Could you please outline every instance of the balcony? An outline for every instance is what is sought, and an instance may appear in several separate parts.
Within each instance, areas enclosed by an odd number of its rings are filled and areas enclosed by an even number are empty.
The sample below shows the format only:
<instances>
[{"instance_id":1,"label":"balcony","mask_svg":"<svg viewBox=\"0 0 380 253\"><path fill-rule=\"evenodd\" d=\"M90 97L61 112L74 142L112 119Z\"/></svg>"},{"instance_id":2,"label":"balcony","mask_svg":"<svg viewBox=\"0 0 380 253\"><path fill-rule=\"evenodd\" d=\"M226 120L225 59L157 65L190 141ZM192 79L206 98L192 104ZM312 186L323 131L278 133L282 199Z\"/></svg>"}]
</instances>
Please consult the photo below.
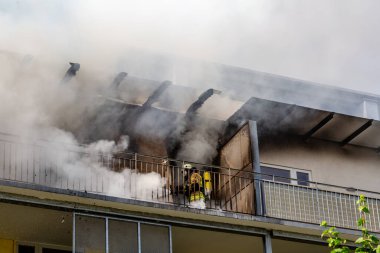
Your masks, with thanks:
<instances>
[{"instance_id":1,"label":"balcony","mask_svg":"<svg viewBox=\"0 0 380 253\"><path fill-rule=\"evenodd\" d=\"M0 142L0 180L11 182L20 182L19 186L27 185L44 186L39 189L59 189L117 197L191 208L201 208L193 207L186 196L186 177L192 173L192 169L183 169L185 162L166 158L149 156L132 153L103 154L99 153L93 154L84 151L82 147L57 147L48 142L28 143L7 139L4 135ZM316 224L325 219L330 225L343 228L357 229L356 220L359 216L355 203L360 194L366 195L369 207L371 211L367 221L369 230L380 233L380 194L357 189L349 189L342 187L314 182L307 182L308 187L289 183L284 183L261 179L261 175L253 173L251 164L241 170L201 164L191 163L202 174L207 171L211 174L212 189L211 193L206 199L204 208L214 210L260 216ZM262 212L258 213L255 198L260 198Z\"/></svg>"}]
</instances>

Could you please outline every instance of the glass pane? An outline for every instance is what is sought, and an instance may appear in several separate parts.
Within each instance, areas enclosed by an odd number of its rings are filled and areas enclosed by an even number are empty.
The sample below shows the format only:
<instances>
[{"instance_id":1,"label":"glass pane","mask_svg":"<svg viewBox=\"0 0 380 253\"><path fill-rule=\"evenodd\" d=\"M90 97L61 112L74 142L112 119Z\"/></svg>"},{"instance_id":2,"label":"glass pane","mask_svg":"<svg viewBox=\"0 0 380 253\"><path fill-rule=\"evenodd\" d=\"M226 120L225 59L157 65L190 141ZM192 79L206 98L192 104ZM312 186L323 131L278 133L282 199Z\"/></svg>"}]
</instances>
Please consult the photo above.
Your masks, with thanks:
<instances>
[{"instance_id":1,"label":"glass pane","mask_svg":"<svg viewBox=\"0 0 380 253\"><path fill-rule=\"evenodd\" d=\"M298 185L309 186L309 174L307 173L301 172L297 172L297 181Z\"/></svg>"},{"instance_id":2,"label":"glass pane","mask_svg":"<svg viewBox=\"0 0 380 253\"><path fill-rule=\"evenodd\" d=\"M261 172L266 175L262 175L262 179L267 180L275 181L280 182L289 183L291 182L290 177L290 170L281 169L269 167L261 166Z\"/></svg>"},{"instance_id":3,"label":"glass pane","mask_svg":"<svg viewBox=\"0 0 380 253\"><path fill-rule=\"evenodd\" d=\"M35 248L34 246L20 245L18 247L18 253L33 253L35 252Z\"/></svg>"},{"instance_id":4,"label":"glass pane","mask_svg":"<svg viewBox=\"0 0 380 253\"><path fill-rule=\"evenodd\" d=\"M69 250L71 251L67 250L54 249L48 248L43 248L42 251L42 253L70 253L73 251Z\"/></svg>"},{"instance_id":5,"label":"glass pane","mask_svg":"<svg viewBox=\"0 0 380 253\"><path fill-rule=\"evenodd\" d=\"M264 247L263 238L259 236L247 235L233 233L229 233L210 230L202 229L196 229L184 227L178 227L172 226L173 253L178 253L264 253ZM306 252L293 251L290 253L304 253ZM277 253L275 250L273 253Z\"/></svg>"},{"instance_id":6,"label":"glass pane","mask_svg":"<svg viewBox=\"0 0 380 253\"><path fill-rule=\"evenodd\" d=\"M138 235L137 237L138 229L138 224L133 222L128 222L116 220L112 220L110 219L108 224L109 234L108 239L109 237L109 253L138 253Z\"/></svg>"},{"instance_id":7,"label":"glass pane","mask_svg":"<svg viewBox=\"0 0 380 253\"><path fill-rule=\"evenodd\" d=\"M161 226L157 226L145 224L141 224L141 241L142 253L168 253L170 252L169 247L169 228L167 227Z\"/></svg>"},{"instance_id":8,"label":"glass pane","mask_svg":"<svg viewBox=\"0 0 380 253\"><path fill-rule=\"evenodd\" d=\"M325 245L321 245L310 243L305 242L301 242L277 239L272 239L272 248L273 252L278 253L298 252L317 253L326 253L330 252L330 249Z\"/></svg>"},{"instance_id":9,"label":"glass pane","mask_svg":"<svg viewBox=\"0 0 380 253\"><path fill-rule=\"evenodd\" d=\"M92 217L82 216L77 215L75 223L76 227L75 236L75 247L76 247L75 251L78 253L105 253L105 219Z\"/></svg>"}]
</instances>

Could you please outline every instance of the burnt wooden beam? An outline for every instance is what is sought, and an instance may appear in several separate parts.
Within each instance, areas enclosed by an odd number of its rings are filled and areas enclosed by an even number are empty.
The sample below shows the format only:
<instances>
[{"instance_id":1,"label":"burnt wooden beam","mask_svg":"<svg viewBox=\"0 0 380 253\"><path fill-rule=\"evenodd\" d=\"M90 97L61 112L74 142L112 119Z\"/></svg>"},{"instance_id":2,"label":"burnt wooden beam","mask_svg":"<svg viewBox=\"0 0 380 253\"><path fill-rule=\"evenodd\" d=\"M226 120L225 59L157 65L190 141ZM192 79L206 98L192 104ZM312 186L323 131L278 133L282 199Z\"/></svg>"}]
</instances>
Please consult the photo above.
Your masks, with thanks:
<instances>
[{"instance_id":1,"label":"burnt wooden beam","mask_svg":"<svg viewBox=\"0 0 380 253\"><path fill-rule=\"evenodd\" d=\"M304 140L306 140L310 138L310 137L324 126L331 120L333 119L334 115L333 111L332 113L330 113L316 125L303 136Z\"/></svg>"},{"instance_id":2,"label":"burnt wooden beam","mask_svg":"<svg viewBox=\"0 0 380 253\"><path fill-rule=\"evenodd\" d=\"M127 75L127 73L125 72L120 72L114 79L111 84L110 87L111 89L115 89L119 87L122 81L124 80Z\"/></svg>"},{"instance_id":3,"label":"burnt wooden beam","mask_svg":"<svg viewBox=\"0 0 380 253\"><path fill-rule=\"evenodd\" d=\"M72 77L74 77L76 74L78 70L79 72L80 66L80 64L78 63L74 63L70 62L70 67L66 72L61 82L61 84L64 84L70 81Z\"/></svg>"},{"instance_id":4,"label":"burnt wooden beam","mask_svg":"<svg viewBox=\"0 0 380 253\"><path fill-rule=\"evenodd\" d=\"M340 144L342 146L346 145L347 144L352 140L362 133L363 132L372 125L373 120L371 119L372 120L368 120L366 123L356 130L342 141Z\"/></svg>"}]
</instances>

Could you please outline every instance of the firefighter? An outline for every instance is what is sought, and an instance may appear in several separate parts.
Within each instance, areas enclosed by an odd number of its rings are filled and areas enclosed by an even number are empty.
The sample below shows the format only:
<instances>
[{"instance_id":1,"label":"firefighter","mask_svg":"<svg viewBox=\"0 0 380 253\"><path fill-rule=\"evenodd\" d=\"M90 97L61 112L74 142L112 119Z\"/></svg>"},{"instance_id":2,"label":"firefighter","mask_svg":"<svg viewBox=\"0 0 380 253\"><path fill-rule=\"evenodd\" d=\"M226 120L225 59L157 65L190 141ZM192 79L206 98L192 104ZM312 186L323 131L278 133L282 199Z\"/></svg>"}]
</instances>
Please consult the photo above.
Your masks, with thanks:
<instances>
[{"instance_id":1,"label":"firefighter","mask_svg":"<svg viewBox=\"0 0 380 253\"><path fill-rule=\"evenodd\" d=\"M187 181L185 192L186 196L187 196L190 203L197 201L200 201L204 203L205 199L203 183L203 179L199 171L194 167L190 164L186 164L184 165L185 173L185 182Z\"/></svg>"}]
</instances>

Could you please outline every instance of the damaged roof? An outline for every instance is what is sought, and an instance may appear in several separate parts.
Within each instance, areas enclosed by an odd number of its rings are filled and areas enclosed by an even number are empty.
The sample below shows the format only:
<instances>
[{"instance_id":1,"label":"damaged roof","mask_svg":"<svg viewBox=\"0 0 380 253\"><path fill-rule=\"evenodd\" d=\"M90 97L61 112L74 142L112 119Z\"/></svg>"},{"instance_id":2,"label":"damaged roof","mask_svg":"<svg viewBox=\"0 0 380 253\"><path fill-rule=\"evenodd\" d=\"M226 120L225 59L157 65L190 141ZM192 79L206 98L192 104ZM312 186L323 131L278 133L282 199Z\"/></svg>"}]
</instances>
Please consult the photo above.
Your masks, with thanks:
<instances>
[{"instance_id":1,"label":"damaged roof","mask_svg":"<svg viewBox=\"0 0 380 253\"><path fill-rule=\"evenodd\" d=\"M257 121L259 134L263 135L290 134L302 136L305 140L309 138L314 138L334 142L343 146L349 144L376 149L380 148L380 121L366 118L352 116L334 112L309 108L297 105L278 102L257 98L250 98L241 108L228 119L229 123L239 125L248 120Z\"/></svg>"}]
</instances>

